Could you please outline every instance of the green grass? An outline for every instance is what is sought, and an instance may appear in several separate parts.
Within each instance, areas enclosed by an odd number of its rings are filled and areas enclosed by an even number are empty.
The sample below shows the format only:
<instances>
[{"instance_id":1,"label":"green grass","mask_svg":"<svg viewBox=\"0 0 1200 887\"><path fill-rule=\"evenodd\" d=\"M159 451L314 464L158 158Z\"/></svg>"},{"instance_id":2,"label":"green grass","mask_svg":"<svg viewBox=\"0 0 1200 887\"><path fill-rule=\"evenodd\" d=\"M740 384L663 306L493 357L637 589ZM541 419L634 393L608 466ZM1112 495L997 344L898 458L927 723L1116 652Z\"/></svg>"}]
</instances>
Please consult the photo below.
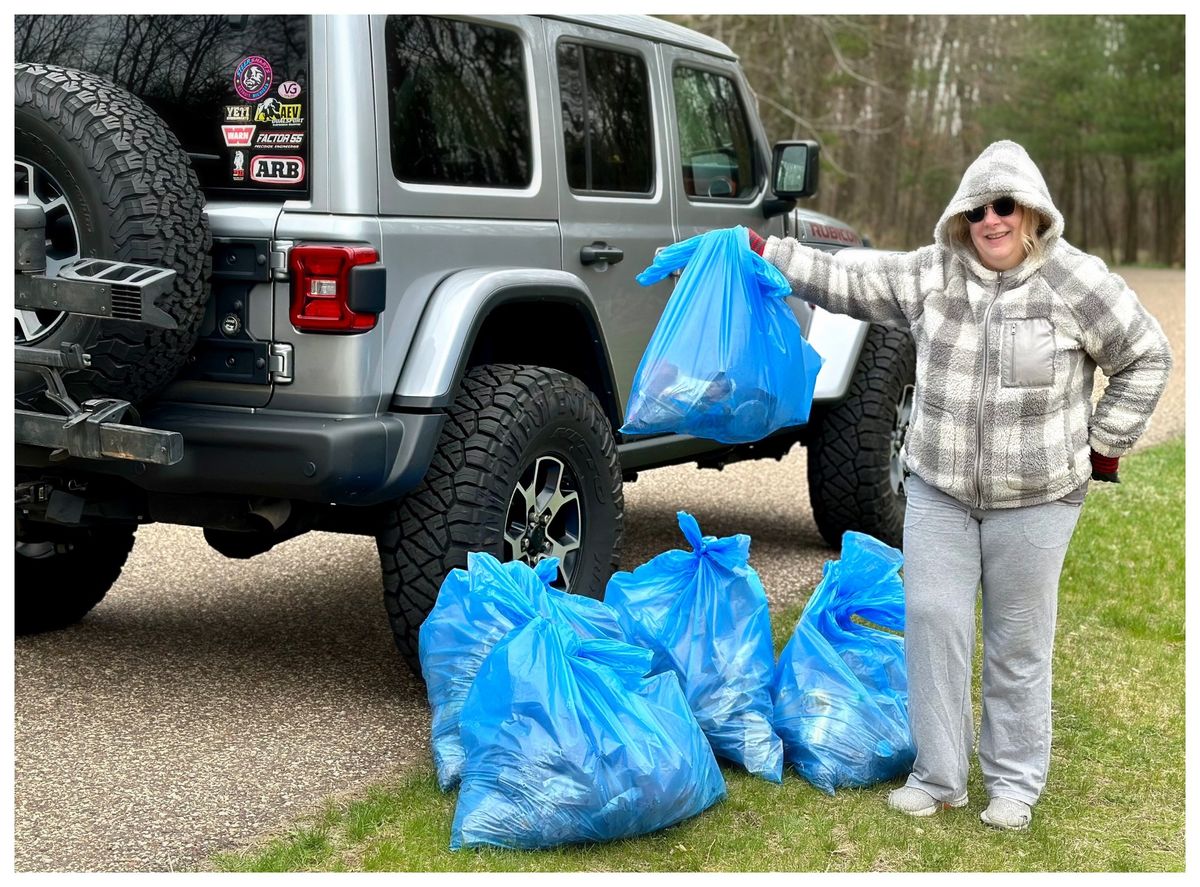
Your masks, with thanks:
<instances>
[{"instance_id":1,"label":"green grass","mask_svg":"<svg viewBox=\"0 0 1200 887\"><path fill-rule=\"evenodd\" d=\"M973 759L969 808L917 821L885 809L885 794L896 783L824 796L789 770L781 787L726 768L728 798L705 813L676 827L636 839L534 852L447 850L456 796L438 791L431 765L344 803L327 802L321 814L259 847L214 858L214 868L234 871L1184 871L1185 818L1184 694L1184 442L1181 438L1122 460L1122 485L1094 484L1070 548L1061 584L1054 678L1055 734L1049 782L1028 833L1002 833L985 828L977 819L986 795ZM774 615L777 650L789 636L801 609L794 607Z\"/></svg>"}]
</instances>

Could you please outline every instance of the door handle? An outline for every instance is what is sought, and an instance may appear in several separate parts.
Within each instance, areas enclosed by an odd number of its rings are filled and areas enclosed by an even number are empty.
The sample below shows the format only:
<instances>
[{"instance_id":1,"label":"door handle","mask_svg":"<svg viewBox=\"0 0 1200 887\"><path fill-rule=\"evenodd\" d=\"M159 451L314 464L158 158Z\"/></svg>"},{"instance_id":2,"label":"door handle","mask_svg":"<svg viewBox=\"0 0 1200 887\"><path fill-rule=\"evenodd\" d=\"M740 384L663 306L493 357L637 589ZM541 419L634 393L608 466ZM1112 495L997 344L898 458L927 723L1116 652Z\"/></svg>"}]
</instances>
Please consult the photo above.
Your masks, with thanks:
<instances>
[{"instance_id":1,"label":"door handle","mask_svg":"<svg viewBox=\"0 0 1200 887\"><path fill-rule=\"evenodd\" d=\"M583 265L590 265L602 262L613 264L619 263L624 257L623 250L619 248L597 240L591 244L582 247L580 253L580 260Z\"/></svg>"}]
</instances>

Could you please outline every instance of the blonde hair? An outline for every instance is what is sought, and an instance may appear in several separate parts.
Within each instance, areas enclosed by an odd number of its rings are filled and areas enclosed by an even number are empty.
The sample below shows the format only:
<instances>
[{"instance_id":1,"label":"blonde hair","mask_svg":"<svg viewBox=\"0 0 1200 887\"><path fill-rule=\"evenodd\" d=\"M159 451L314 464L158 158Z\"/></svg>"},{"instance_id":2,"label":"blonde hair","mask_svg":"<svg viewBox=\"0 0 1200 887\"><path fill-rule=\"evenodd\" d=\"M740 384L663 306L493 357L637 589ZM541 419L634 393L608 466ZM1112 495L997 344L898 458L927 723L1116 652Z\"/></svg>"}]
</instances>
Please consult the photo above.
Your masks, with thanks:
<instances>
[{"instance_id":1,"label":"blonde hair","mask_svg":"<svg viewBox=\"0 0 1200 887\"><path fill-rule=\"evenodd\" d=\"M1018 203L1023 212L1021 224L1018 233L1025 251L1026 257L1041 258L1043 245L1040 235L1050 228L1051 221L1038 210ZM961 212L954 215L948 222L948 235L951 242L974 248L970 234L970 224Z\"/></svg>"}]
</instances>

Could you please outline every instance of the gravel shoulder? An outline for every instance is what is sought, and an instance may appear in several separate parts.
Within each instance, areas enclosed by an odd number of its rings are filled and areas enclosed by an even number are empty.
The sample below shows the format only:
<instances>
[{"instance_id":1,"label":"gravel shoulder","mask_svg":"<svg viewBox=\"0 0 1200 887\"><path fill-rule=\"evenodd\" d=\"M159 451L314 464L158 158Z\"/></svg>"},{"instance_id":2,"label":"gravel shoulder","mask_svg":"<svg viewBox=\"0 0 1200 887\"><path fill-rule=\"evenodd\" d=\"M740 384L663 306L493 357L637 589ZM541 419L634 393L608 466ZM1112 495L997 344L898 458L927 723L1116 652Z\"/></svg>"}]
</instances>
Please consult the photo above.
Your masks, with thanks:
<instances>
[{"instance_id":1,"label":"gravel shoulder","mask_svg":"<svg viewBox=\"0 0 1200 887\"><path fill-rule=\"evenodd\" d=\"M120 582L88 618L67 631L16 640L14 651L14 825L15 871L163 871L201 868L212 853L246 845L317 809L326 796L352 794L404 770L428 756L429 714L422 688L408 675L388 633L373 539L312 533L249 561L227 560L207 547L198 529L154 525L144 528ZM689 510L708 534L748 533L753 540L751 555L775 609L803 600L833 553L821 540L808 508L804 450L797 449L780 461L738 463L720 472L682 466L646 473L626 487L627 527L624 568L630 569L662 551L683 545L674 513ZM1175 352L1176 370L1142 447L1185 433L1184 271L1119 269L1166 330Z\"/></svg>"}]
</instances>

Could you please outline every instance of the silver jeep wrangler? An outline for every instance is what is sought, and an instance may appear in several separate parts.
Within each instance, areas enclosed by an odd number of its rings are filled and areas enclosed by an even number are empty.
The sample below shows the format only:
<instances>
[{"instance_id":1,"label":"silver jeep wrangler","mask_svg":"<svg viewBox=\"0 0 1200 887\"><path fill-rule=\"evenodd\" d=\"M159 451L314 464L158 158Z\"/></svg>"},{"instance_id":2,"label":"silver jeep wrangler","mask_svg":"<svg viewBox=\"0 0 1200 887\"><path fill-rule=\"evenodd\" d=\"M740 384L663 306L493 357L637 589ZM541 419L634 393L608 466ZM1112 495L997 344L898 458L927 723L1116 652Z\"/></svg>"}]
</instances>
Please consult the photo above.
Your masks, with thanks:
<instances>
[{"instance_id":1,"label":"silver jeep wrangler","mask_svg":"<svg viewBox=\"0 0 1200 887\"><path fill-rule=\"evenodd\" d=\"M821 532L833 546L852 527L898 543L905 499L898 455L910 410L914 352L905 335L821 312L794 298L794 311L824 361L811 423L741 447L676 435L624 440L618 433L636 367L671 291L670 281L643 289L633 279L664 245L715 228L742 225L835 250L863 244L847 225L794 207L817 189L818 147L811 142L768 143L737 57L714 39L652 18L616 16L18 16L16 20L16 622L21 633L65 626L81 619L117 579L140 524L157 521L203 527L208 543L231 558L248 558L313 528L373 535L378 543L386 605L399 650L416 669L417 633L446 573L477 549L528 562L557 556L560 588L598 597L620 560L624 482L653 467L686 462L715 467L740 459L783 456L797 441L807 446L812 505Z\"/></svg>"}]
</instances>

